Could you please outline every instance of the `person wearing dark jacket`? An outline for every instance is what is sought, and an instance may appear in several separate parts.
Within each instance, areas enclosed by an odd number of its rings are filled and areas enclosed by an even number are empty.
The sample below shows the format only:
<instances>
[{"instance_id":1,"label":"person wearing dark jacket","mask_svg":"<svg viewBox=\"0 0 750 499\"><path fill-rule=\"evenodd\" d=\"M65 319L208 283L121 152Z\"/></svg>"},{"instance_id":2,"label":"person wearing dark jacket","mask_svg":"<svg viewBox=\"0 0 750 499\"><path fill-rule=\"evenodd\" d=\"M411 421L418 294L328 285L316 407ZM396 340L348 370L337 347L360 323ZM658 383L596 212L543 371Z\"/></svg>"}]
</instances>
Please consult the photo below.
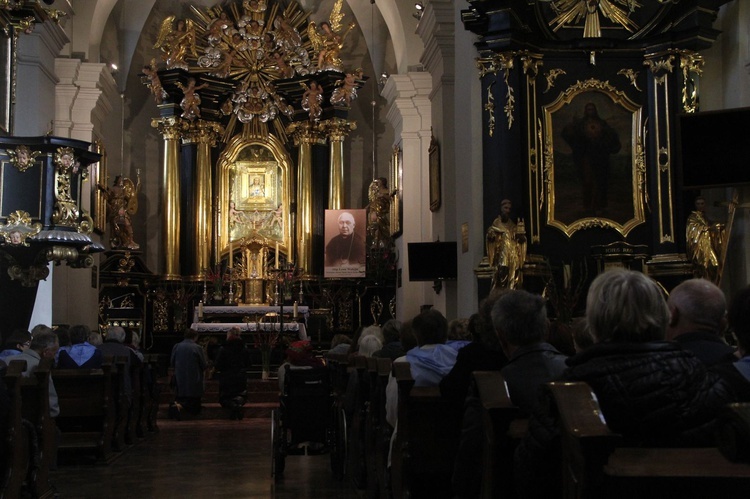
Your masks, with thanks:
<instances>
[{"instance_id":1,"label":"person wearing dark jacket","mask_svg":"<svg viewBox=\"0 0 750 499\"><path fill-rule=\"evenodd\" d=\"M251 356L242 339L240 329L234 326L227 333L226 341L219 351L215 360L215 370L219 383L219 401L222 406L230 411L230 419L242 420L243 416L242 408L247 401L247 372L252 363Z\"/></svg>"},{"instance_id":2,"label":"person wearing dark jacket","mask_svg":"<svg viewBox=\"0 0 750 499\"><path fill-rule=\"evenodd\" d=\"M683 282L672 290L667 301L670 313L670 317L666 335L667 339L677 341L684 348L691 351L707 366L711 366L721 363L736 361L735 349L724 341L721 336L727 328L727 308L726 301L723 291L717 286L708 280L695 278Z\"/></svg>"},{"instance_id":3,"label":"person wearing dark jacket","mask_svg":"<svg viewBox=\"0 0 750 499\"><path fill-rule=\"evenodd\" d=\"M639 272L617 269L600 274L592 283L587 298L587 323L597 343L568 360L569 367L562 379L589 383L597 398L608 426L632 446L714 446L714 429L721 409L736 398L734 391L718 374L708 371L701 361L677 343L664 341L669 312L661 290L651 279ZM542 403L530 419L528 434L516 449L514 471L518 497L551 497L559 492L559 457L554 447L559 444L558 423L550 402Z\"/></svg>"}]
</instances>

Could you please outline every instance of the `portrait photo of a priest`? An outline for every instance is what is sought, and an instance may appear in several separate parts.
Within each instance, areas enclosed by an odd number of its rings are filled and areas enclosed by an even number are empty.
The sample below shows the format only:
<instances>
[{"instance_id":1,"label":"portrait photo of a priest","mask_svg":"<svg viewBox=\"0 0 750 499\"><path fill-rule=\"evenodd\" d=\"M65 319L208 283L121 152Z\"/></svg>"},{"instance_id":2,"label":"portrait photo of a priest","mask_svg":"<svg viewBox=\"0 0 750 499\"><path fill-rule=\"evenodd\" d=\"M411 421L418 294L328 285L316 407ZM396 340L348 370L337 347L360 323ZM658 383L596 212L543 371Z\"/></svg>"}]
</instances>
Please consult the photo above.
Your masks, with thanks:
<instances>
[{"instance_id":1,"label":"portrait photo of a priest","mask_svg":"<svg viewBox=\"0 0 750 499\"><path fill-rule=\"evenodd\" d=\"M326 231L327 241L325 249L324 277L364 277L366 269L365 222L366 215L365 210L326 210Z\"/></svg>"}]
</instances>

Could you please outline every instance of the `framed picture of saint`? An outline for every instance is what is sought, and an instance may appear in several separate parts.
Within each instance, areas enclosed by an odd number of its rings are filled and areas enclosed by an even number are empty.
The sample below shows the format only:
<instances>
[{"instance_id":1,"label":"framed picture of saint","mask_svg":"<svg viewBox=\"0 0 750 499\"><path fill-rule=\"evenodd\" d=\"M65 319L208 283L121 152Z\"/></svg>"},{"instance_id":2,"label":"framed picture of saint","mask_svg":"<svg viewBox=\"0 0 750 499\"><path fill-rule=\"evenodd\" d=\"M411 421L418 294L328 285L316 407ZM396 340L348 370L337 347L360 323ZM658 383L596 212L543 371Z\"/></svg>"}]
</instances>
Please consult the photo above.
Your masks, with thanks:
<instances>
[{"instance_id":1,"label":"framed picture of saint","mask_svg":"<svg viewBox=\"0 0 750 499\"><path fill-rule=\"evenodd\" d=\"M366 274L366 210L362 209L348 210L325 210L325 244L324 278L364 278Z\"/></svg>"}]
</instances>

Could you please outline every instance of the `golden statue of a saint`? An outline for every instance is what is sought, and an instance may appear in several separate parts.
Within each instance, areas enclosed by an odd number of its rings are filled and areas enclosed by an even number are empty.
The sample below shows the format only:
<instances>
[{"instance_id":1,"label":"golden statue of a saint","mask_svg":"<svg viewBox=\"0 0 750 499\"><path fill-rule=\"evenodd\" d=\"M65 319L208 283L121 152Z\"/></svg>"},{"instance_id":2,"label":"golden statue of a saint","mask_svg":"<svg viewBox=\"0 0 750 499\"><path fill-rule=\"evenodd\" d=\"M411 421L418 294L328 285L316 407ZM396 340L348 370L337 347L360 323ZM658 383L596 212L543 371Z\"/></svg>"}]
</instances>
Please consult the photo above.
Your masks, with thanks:
<instances>
[{"instance_id":1,"label":"golden statue of a saint","mask_svg":"<svg viewBox=\"0 0 750 499\"><path fill-rule=\"evenodd\" d=\"M492 288L499 288L518 289L522 284L522 269L526 256L527 241L524 222L520 219L517 224L510 219L512 204L510 200L505 199L501 201L501 212L488 229L486 235L486 245L487 257L490 267L494 269L492 281Z\"/></svg>"},{"instance_id":2,"label":"golden statue of a saint","mask_svg":"<svg viewBox=\"0 0 750 499\"><path fill-rule=\"evenodd\" d=\"M710 222L705 213L706 203L704 198L699 196L695 200L695 209L689 216L687 221L686 234L687 243L686 247L688 259L692 262L694 276L706 279L718 284L723 266L722 255L723 247L726 243L726 233L724 224Z\"/></svg>"},{"instance_id":3,"label":"golden statue of a saint","mask_svg":"<svg viewBox=\"0 0 750 499\"><path fill-rule=\"evenodd\" d=\"M140 248L133 238L133 230L130 218L137 212L138 206L137 196L141 185L139 171L137 171L137 183L133 184L131 179L119 175L115 177L114 185L106 190L108 214L110 225L110 243L112 249L126 249L135 250Z\"/></svg>"}]
</instances>

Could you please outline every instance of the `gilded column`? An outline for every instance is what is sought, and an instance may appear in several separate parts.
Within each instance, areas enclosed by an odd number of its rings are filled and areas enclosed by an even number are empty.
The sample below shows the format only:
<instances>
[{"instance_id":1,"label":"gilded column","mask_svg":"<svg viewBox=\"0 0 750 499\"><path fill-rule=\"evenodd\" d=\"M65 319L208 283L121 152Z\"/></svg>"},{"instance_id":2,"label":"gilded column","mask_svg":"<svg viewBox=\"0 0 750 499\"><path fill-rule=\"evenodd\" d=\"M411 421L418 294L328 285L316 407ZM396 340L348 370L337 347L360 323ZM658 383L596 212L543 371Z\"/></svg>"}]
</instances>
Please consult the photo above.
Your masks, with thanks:
<instances>
[{"instance_id":1,"label":"gilded column","mask_svg":"<svg viewBox=\"0 0 750 499\"><path fill-rule=\"evenodd\" d=\"M157 128L164 138L164 149L162 161L163 177L162 226L163 245L162 249L163 259L163 279L168 280L177 280L181 279L179 257L180 252L179 241L180 211L179 202L179 173L180 143L181 133L189 126L188 122L176 117L168 117L152 120L152 127Z\"/></svg>"},{"instance_id":2,"label":"gilded column","mask_svg":"<svg viewBox=\"0 0 750 499\"><path fill-rule=\"evenodd\" d=\"M343 208L345 190L344 185L344 163L343 159L344 151L344 140L350 131L356 129L356 123L338 118L334 118L320 124L326 129L330 145L330 162L329 166L330 172L329 178L328 209L339 209Z\"/></svg>"},{"instance_id":3,"label":"gilded column","mask_svg":"<svg viewBox=\"0 0 750 499\"><path fill-rule=\"evenodd\" d=\"M311 122L299 122L291 124L287 131L293 134L295 146L298 146L297 199L296 238L298 246L297 255L297 265L307 273L313 268L312 255L313 213L313 193L312 144L325 144L325 137L318 125Z\"/></svg>"},{"instance_id":4,"label":"gilded column","mask_svg":"<svg viewBox=\"0 0 750 499\"><path fill-rule=\"evenodd\" d=\"M200 120L192 124L185 143L197 143L196 169L193 188L194 211L191 215L195 226L195 238L192 242L195 256L190 270L193 278L201 278L206 269L210 268L211 241L213 240L213 232L212 215L213 211L212 180L211 148L215 146L217 138L223 131L223 127L217 123Z\"/></svg>"}]
</instances>

